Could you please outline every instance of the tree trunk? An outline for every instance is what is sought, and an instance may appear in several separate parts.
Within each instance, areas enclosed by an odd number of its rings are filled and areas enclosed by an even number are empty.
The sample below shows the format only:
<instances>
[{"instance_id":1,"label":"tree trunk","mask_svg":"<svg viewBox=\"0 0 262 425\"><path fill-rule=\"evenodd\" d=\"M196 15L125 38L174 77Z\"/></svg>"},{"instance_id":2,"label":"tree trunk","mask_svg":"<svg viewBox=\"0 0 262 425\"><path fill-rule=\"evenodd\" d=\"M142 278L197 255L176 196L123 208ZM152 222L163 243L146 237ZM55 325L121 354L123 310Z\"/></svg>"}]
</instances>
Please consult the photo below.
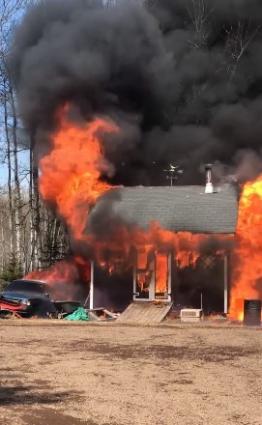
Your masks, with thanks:
<instances>
[{"instance_id":1,"label":"tree trunk","mask_svg":"<svg viewBox=\"0 0 262 425\"><path fill-rule=\"evenodd\" d=\"M8 197L9 213L9 217L11 233L10 249L11 253L15 255L16 251L17 242L16 241L16 235L15 216L14 203L12 187L12 146L10 137L9 132L8 120L7 95L7 84L4 78L4 105L3 103L4 109L4 124L5 132L7 147L7 155L8 177Z\"/></svg>"},{"instance_id":2,"label":"tree trunk","mask_svg":"<svg viewBox=\"0 0 262 425\"><path fill-rule=\"evenodd\" d=\"M15 219L16 233L16 250L18 263L23 264L24 262L22 256L22 247L21 229L23 220L22 213L22 208L21 195L19 175L18 150L17 125L17 114L14 96L11 84L9 89L10 97L10 102L12 114L12 130L13 152L14 178L14 204L15 216L14 221Z\"/></svg>"}]
</instances>

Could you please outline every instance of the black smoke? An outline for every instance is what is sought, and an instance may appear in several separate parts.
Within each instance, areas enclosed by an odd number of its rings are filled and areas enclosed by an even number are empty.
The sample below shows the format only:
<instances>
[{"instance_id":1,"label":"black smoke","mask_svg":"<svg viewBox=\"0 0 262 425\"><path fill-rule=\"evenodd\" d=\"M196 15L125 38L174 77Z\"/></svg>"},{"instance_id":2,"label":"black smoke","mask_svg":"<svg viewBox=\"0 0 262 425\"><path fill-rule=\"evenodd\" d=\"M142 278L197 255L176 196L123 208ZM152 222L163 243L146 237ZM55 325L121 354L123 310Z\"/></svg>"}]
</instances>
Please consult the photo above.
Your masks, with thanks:
<instances>
[{"instance_id":1,"label":"black smoke","mask_svg":"<svg viewBox=\"0 0 262 425\"><path fill-rule=\"evenodd\" d=\"M118 184L130 185L141 184L167 184L163 170L169 162L175 162L185 170L180 183L198 183L203 177L200 172L200 165L206 162L216 162L218 176L230 171L242 179L250 178L261 171L262 109L262 0L180 0L118 1L115 7L105 7L103 0L42 0L28 11L14 37L10 64L18 94L21 115L40 152L48 141L46 135L54 126L54 114L57 108L66 101L71 101L81 112L82 117L89 119L98 114L112 117L122 130L119 136L105 139L106 156L115 166L115 174L111 181Z\"/></svg>"}]
</instances>

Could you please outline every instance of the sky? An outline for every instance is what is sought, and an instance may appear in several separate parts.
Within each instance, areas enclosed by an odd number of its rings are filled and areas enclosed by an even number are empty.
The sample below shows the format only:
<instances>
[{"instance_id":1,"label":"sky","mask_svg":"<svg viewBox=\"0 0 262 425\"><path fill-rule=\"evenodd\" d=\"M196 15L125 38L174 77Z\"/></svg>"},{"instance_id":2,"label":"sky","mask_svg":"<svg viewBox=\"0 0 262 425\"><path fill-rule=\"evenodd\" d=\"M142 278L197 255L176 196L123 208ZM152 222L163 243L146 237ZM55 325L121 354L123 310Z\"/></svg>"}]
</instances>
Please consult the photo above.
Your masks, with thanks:
<instances>
[{"instance_id":1,"label":"sky","mask_svg":"<svg viewBox=\"0 0 262 425\"><path fill-rule=\"evenodd\" d=\"M2 185L6 184L7 180L7 168L5 164L1 164L0 173L0 185Z\"/></svg>"},{"instance_id":2,"label":"sky","mask_svg":"<svg viewBox=\"0 0 262 425\"><path fill-rule=\"evenodd\" d=\"M5 140L3 133L4 133L3 129L3 125L1 121L0 123L0 186L4 185L7 181L7 167L5 163L4 142ZM0 108L0 113L2 116L1 110Z\"/></svg>"},{"instance_id":3,"label":"sky","mask_svg":"<svg viewBox=\"0 0 262 425\"><path fill-rule=\"evenodd\" d=\"M29 153L27 152L23 152L19 154L19 167L21 174L21 184L26 187L28 182L27 181L22 175L28 167L29 161ZM3 161L3 157L1 154L0 159L1 157L0 168L0 187L7 185L8 179L8 170L6 162Z\"/></svg>"},{"instance_id":4,"label":"sky","mask_svg":"<svg viewBox=\"0 0 262 425\"><path fill-rule=\"evenodd\" d=\"M5 143L4 128L3 117L1 109L0 110L0 187L5 185L7 184L8 176L8 170L7 165L5 159L5 151L4 153L5 148L4 143ZM19 166L20 164L22 170L27 166L28 162L28 154L24 152L23 153L19 155ZM24 11L25 10L21 10L16 12L15 13L14 19L11 24L13 26L15 21L17 22L22 18ZM15 3L11 0L9 3L10 8L12 8Z\"/></svg>"}]
</instances>

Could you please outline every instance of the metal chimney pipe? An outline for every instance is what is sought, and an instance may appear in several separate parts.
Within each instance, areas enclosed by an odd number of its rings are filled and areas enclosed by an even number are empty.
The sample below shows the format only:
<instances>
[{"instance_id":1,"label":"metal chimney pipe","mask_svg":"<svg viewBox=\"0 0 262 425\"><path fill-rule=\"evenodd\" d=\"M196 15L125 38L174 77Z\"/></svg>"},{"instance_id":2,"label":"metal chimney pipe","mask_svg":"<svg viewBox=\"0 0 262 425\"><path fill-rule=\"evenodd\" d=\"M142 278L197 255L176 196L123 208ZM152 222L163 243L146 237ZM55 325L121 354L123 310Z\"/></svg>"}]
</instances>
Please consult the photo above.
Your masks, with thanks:
<instances>
[{"instance_id":1,"label":"metal chimney pipe","mask_svg":"<svg viewBox=\"0 0 262 425\"><path fill-rule=\"evenodd\" d=\"M206 164L205 166L206 176L206 180L205 193L208 194L214 193L214 189L212 181L212 164Z\"/></svg>"}]
</instances>

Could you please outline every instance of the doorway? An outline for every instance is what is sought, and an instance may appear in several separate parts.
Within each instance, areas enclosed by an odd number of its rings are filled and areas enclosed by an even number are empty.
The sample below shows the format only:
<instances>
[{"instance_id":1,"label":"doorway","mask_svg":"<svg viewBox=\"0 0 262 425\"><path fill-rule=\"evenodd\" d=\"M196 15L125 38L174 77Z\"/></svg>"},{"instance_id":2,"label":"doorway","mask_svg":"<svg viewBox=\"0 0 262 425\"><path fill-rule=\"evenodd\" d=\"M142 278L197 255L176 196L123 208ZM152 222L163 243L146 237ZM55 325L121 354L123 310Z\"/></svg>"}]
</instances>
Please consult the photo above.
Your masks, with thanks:
<instances>
[{"instance_id":1,"label":"doorway","mask_svg":"<svg viewBox=\"0 0 262 425\"><path fill-rule=\"evenodd\" d=\"M134 301L171 301L171 255L168 253L153 252L145 253L138 252L136 266L134 269L134 280L133 284L134 288L134 295L133 297Z\"/></svg>"}]
</instances>

